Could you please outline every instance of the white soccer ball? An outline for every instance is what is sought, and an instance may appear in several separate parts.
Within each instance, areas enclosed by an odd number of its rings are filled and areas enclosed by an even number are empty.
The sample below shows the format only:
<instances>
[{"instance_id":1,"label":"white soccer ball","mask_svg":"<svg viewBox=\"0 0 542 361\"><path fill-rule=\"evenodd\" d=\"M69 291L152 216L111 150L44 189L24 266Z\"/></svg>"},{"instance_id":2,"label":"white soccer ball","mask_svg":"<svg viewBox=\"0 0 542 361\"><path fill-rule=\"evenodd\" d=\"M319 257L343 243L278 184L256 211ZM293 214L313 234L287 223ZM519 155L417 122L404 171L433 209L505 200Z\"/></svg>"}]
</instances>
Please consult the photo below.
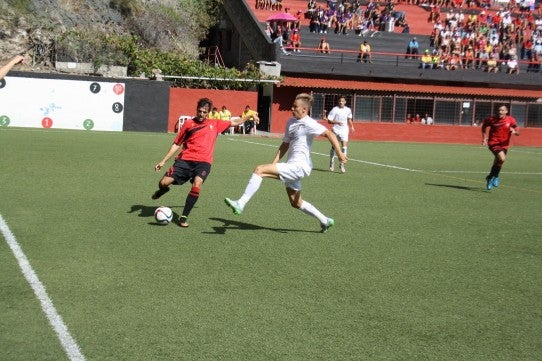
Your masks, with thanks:
<instances>
[{"instance_id":1,"label":"white soccer ball","mask_svg":"<svg viewBox=\"0 0 542 361\"><path fill-rule=\"evenodd\" d=\"M161 224L167 224L172 221L173 216L173 212L172 211L169 207L161 206L155 210L154 215L156 221Z\"/></svg>"}]
</instances>

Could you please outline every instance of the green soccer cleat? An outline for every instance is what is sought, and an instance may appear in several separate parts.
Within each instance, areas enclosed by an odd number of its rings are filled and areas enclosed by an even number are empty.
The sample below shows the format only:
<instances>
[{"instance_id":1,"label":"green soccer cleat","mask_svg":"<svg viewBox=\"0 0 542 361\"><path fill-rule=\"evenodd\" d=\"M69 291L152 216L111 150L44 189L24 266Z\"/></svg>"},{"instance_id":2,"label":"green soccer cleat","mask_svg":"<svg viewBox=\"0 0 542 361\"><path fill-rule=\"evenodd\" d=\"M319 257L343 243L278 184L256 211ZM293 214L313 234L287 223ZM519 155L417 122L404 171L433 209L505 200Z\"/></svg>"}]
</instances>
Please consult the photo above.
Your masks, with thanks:
<instances>
[{"instance_id":1,"label":"green soccer cleat","mask_svg":"<svg viewBox=\"0 0 542 361\"><path fill-rule=\"evenodd\" d=\"M323 222L321 225L321 233L326 233L329 229L330 227L334 226L335 223L333 219L331 218L327 218L327 220L325 224Z\"/></svg>"},{"instance_id":2,"label":"green soccer cleat","mask_svg":"<svg viewBox=\"0 0 542 361\"><path fill-rule=\"evenodd\" d=\"M486 184L486 188L487 190L491 190L493 187L493 183L494 177L488 176L486 178L487 183Z\"/></svg>"},{"instance_id":3,"label":"green soccer cleat","mask_svg":"<svg viewBox=\"0 0 542 361\"><path fill-rule=\"evenodd\" d=\"M232 209L234 214L236 215L240 215L242 213L243 209L239 204L239 202L237 201L232 200L228 198L225 198L225 203Z\"/></svg>"},{"instance_id":4,"label":"green soccer cleat","mask_svg":"<svg viewBox=\"0 0 542 361\"><path fill-rule=\"evenodd\" d=\"M494 187L498 187L500 183L499 180L499 178L498 177L494 177L492 181L492 184Z\"/></svg>"}]
</instances>

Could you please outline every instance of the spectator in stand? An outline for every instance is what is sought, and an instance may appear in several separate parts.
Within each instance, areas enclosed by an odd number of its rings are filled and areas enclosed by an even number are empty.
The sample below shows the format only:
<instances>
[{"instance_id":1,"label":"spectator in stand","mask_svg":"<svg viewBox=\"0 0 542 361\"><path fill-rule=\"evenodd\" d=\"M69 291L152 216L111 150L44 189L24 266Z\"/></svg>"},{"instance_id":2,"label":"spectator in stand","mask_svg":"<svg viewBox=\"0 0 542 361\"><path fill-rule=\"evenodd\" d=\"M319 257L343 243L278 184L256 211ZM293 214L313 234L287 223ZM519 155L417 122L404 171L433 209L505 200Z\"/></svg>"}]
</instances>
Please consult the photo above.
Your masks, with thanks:
<instances>
[{"instance_id":1,"label":"spectator in stand","mask_svg":"<svg viewBox=\"0 0 542 361\"><path fill-rule=\"evenodd\" d=\"M433 52L432 57L432 68L435 69L443 69L444 67L444 61L442 53L442 50L436 50L436 48Z\"/></svg>"},{"instance_id":2,"label":"spectator in stand","mask_svg":"<svg viewBox=\"0 0 542 361\"><path fill-rule=\"evenodd\" d=\"M533 38L528 38L522 43L521 52L521 59L531 59L534 47L534 43L532 39Z\"/></svg>"},{"instance_id":3,"label":"spectator in stand","mask_svg":"<svg viewBox=\"0 0 542 361\"><path fill-rule=\"evenodd\" d=\"M360 50L358 55L357 62L361 62L368 63L366 62L372 63L371 51L371 47L369 43L365 40L360 46Z\"/></svg>"},{"instance_id":4,"label":"spectator in stand","mask_svg":"<svg viewBox=\"0 0 542 361\"><path fill-rule=\"evenodd\" d=\"M269 23L266 23L266 26L264 30L267 36L271 39L272 39L273 30L272 29Z\"/></svg>"},{"instance_id":5,"label":"spectator in stand","mask_svg":"<svg viewBox=\"0 0 542 361\"><path fill-rule=\"evenodd\" d=\"M223 105L220 112L219 113L219 119L223 120L224 121L231 121L231 112L229 111L225 105ZM235 128L236 127L231 126L229 130L230 135L231 134L234 134ZM227 131L225 131L221 134L226 134Z\"/></svg>"},{"instance_id":6,"label":"spectator in stand","mask_svg":"<svg viewBox=\"0 0 542 361\"><path fill-rule=\"evenodd\" d=\"M509 74L519 74L519 65L517 59L518 58L514 55L512 55L510 59L506 61L506 73Z\"/></svg>"},{"instance_id":7,"label":"spectator in stand","mask_svg":"<svg viewBox=\"0 0 542 361\"><path fill-rule=\"evenodd\" d=\"M449 71L455 70L459 70L463 68L462 65L462 61L459 52L454 51L449 58L446 66L446 70L451 70Z\"/></svg>"},{"instance_id":8,"label":"spectator in stand","mask_svg":"<svg viewBox=\"0 0 542 361\"><path fill-rule=\"evenodd\" d=\"M421 116L418 114L417 114L411 119L411 123L414 124L421 124L422 120Z\"/></svg>"},{"instance_id":9,"label":"spectator in stand","mask_svg":"<svg viewBox=\"0 0 542 361\"><path fill-rule=\"evenodd\" d=\"M220 114L216 107L213 107L211 111L208 115L208 119L221 119Z\"/></svg>"},{"instance_id":10,"label":"spectator in stand","mask_svg":"<svg viewBox=\"0 0 542 361\"><path fill-rule=\"evenodd\" d=\"M405 122L406 124L410 124L414 123L412 121L412 117L410 113L408 113L405 118Z\"/></svg>"},{"instance_id":11,"label":"spectator in stand","mask_svg":"<svg viewBox=\"0 0 542 361\"><path fill-rule=\"evenodd\" d=\"M542 63L542 57L539 53L535 52L532 52L528 67L527 72L536 72L536 73L540 72Z\"/></svg>"},{"instance_id":12,"label":"spectator in stand","mask_svg":"<svg viewBox=\"0 0 542 361\"><path fill-rule=\"evenodd\" d=\"M465 69L475 69L475 55L472 46L468 46L468 47L464 54L464 65Z\"/></svg>"},{"instance_id":13,"label":"spectator in stand","mask_svg":"<svg viewBox=\"0 0 542 361\"><path fill-rule=\"evenodd\" d=\"M424 125L433 125L434 122L432 117L428 114L430 113L425 113L424 117L422 119L421 123Z\"/></svg>"},{"instance_id":14,"label":"spectator in stand","mask_svg":"<svg viewBox=\"0 0 542 361\"><path fill-rule=\"evenodd\" d=\"M301 46L301 38L300 34L299 29L295 28L291 36L290 43L293 48L293 51L296 52L301 52L300 48Z\"/></svg>"},{"instance_id":15,"label":"spectator in stand","mask_svg":"<svg viewBox=\"0 0 542 361\"><path fill-rule=\"evenodd\" d=\"M250 108L250 105L246 105L245 109L241 115L241 118L246 119L246 121L244 125L246 134L250 134L254 131L255 133L255 125L259 124L260 118L259 120L258 113Z\"/></svg>"},{"instance_id":16,"label":"spectator in stand","mask_svg":"<svg viewBox=\"0 0 542 361\"><path fill-rule=\"evenodd\" d=\"M312 33L317 33L321 32L320 22L317 13L312 14L312 15L310 19L309 26L309 31Z\"/></svg>"},{"instance_id":17,"label":"spectator in stand","mask_svg":"<svg viewBox=\"0 0 542 361\"><path fill-rule=\"evenodd\" d=\"M331 25L330 11L328 10L326 11L319 11L319 16L320 30L319 32L324 34L328 32L328 29Z\"/></svg>"},{"instance_id":18,"label":"spectator in stand","mask_svg":"<svg viewBox=\"0 0 542 361\"><path fill-rule=\"evenodd\" d=\"M318 45L317 49L318 49L320 53L327 54L329 54L330 50L330 46L325 37L322 37L320 42Z\"/></svg>"},{"instance_id":19,"label":"spectator in stand","mask_svg":"<svg viewBox=\"0 0 542 361\"><path fill-rule=\"evenodd\" d=\"M433 58L430 53L428 49L427 48L424 52L424 53L421 58L421 63L420 65L421 69L432 69L433 67Z\"/></svg>"},{"instance_id":20,"label":"spectator in stand","mask_svg":"<svg viewBox=\"0 0 542 361\"><path fill-rule=\"evenodd\" d=\"M488 59L487 64L486 71L489 73L497 73L499 70L497 59L495 54L493 52L491 55L490 53L490 58Z\"/></svg>"},{"instance_id":21,"label":"spectator in stand","mask_svg":"<svg viewBox=\"0 0 542 361\"><path fill-rule=\"evenodd\" d=\"M486 69L487 65L487 61L489 60L489 54L486 48L483 48L479 54L478 55L476 61L476 68L479 69Z\"/></svg>"},{"instance_id":22,"label":"spectator in stand","mask_svg":"<svg viewBox=\"0 0 542 361\"><path fill-rule=\"evenodd\" d=\"M409 42L407 46L406 54L405 59L416 58L416 57L418 54L419 43L418 42L415 36Z\"/></svg>"},{"instance_id":23,"label":"spectator in stand","mask_svg":"<svg viewBox=\"0 0 542 361\"><path fill-rule=\"evenodd\" d=\"M231 119L231 113L225 105L223 105L219 114L221 120L230 121Z\"/></svg>"},{"instance_id":24,"label":"spectator in stand","mask_svg":"<svg viewBox=\"0 0 542 361\"><path fill-rule=\"evenodd\" d=\"M308 3L307 8L307 12L308 18L310 18L315 14L317 9L317 5L316 0L309 0Z\"/></svg>"},{"instance_id":25,"label":"spectator in stand","mask_svg":"<svg viewBox=\"0 0 542 361\"><path fill-rule=\"evenodd\" d=\"M282 25L278 24L277 23L275 32L272 34L271 38L273 42L279 44L281 48L283 47L284 43L284 36L282 28Z\"/></svg>"}]
</instances>

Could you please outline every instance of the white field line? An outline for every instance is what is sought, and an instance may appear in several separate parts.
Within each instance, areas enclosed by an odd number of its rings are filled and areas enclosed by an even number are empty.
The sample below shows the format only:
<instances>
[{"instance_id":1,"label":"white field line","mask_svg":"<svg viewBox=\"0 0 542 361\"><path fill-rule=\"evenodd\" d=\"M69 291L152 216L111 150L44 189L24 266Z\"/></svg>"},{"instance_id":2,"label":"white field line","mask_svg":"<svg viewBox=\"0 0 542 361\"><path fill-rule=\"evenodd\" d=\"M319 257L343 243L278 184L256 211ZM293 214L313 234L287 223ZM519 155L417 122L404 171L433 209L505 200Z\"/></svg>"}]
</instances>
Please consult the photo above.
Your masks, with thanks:
<instances>
[{"instance_id":1,"label":"white field line","mask_svg":"<svg viewBox=\"0 0 542 361\"><path fill-rule=\"evenodd\" d=\"M45 288L34 271L18 242L1 215L0 216L0 230L13 253L25 278L33 290L41 305L43 311L48 319L69 359L73 361L84 361L85 358L76 342L54 306L52 301L48 295Z\"/></svg>"},{"instance_id":2,"label":"white field line","mask_svg":"<svg viewBox=\"0 0 542 361\"><path fill-rule=\"evenodd\" d=\"M404 167L361 160L349 158L348 162L353 162L366 164L376 166L399 170L411 172L432 173L451 173L474 174L486 174L488 171L473 171L451 170L430 170L412 169ZM260 143L255 141L251 141L238 139L232 139L230 140L243 142L247 143L276 148L278 147L275 145ZM506 172L502 171L503 174L530 175L542 175L542 172ZM321 156L329 157L329 154L315 152L310 153Z\"/></svg>"}]
</instances>

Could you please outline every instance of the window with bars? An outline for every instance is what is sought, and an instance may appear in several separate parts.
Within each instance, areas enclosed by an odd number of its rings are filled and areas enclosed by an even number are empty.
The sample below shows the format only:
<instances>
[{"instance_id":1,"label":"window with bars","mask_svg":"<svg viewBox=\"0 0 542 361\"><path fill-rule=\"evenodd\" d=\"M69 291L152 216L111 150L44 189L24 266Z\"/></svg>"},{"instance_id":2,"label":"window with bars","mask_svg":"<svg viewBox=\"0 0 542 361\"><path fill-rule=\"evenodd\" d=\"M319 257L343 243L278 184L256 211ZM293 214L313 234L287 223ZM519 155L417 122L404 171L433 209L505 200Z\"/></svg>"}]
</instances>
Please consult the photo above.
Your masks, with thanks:
<instances>
[{"instance_id":1,"label":"window with bars","mask_svg":"<svg viewBox=\"0 0 542 361\"><path fill-rule=\"evenodd\" d=\"M480 125L483 120L492 115L496 115L499 105L506 104L509 108L510 115L515 117L520 127L542 127L542 102L529 102L509 101L459 97L453 98L436 96L432 97L422 96L399 96L391 94L324 93L313 92L314 102L311 111L312 117L316 119L324 119L326 115L338 102L339 97L346 96L347 106L352 108L354 122L371 122L404 123L407 116L414 116L418 113L422 118L427 112L434 120L434 124L447 125L460 125L465 126Z\"/></svg>"}]
</instances>

